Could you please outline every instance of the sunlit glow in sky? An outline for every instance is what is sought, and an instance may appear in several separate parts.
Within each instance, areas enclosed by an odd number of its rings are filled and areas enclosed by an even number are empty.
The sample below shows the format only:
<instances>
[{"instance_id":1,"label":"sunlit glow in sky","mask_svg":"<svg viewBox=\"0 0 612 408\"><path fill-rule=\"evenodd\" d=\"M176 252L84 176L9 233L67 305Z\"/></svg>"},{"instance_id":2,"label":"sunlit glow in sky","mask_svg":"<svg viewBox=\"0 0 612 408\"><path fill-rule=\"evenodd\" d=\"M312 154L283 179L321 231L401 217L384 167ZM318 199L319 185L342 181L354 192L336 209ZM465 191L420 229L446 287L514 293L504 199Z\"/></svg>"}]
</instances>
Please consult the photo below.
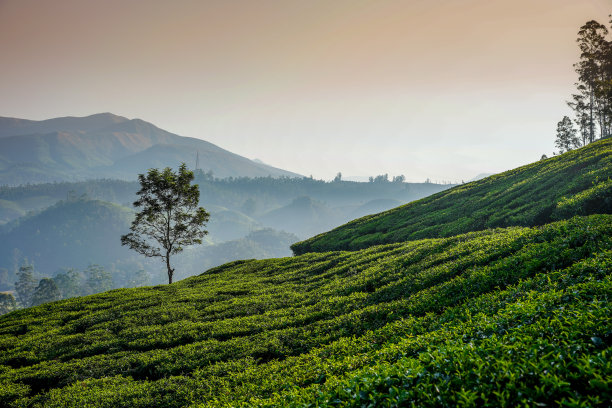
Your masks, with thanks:
<instances>
[{"instance_id":1,"label":"sunlit glow in sky","mask_svg":"<svg viewBox=\"0 0 612 408\"><path fill-rule=\"evenodd\" d=\"M575 41L578 28L591 18L607 24L612 5L608 0L387 0L166 1L0 0L0 115L40 120L60 116L84 116L101 112L142 119L177 134L205 139L233 152L315 178L332 179L338 171L346 176L405 175L408 181L469 179L480 173L499 172L537 160L543 153L552 154L556 123L570 112L566 105L576 79L572 66L579 54Z\"/></svg>"}]
</instances>

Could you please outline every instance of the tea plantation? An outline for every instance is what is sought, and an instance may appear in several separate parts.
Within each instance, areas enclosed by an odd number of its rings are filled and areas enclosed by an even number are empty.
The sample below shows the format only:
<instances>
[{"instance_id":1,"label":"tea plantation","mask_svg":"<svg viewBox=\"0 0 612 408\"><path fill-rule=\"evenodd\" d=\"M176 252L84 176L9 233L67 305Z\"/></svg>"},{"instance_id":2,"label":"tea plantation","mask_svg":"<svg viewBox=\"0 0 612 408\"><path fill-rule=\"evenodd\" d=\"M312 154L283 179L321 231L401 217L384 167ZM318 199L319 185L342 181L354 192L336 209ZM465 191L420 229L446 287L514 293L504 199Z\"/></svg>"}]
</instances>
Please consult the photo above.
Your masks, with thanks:
<instances>
[{"instance_id":1,"label":"tea plantation","mask_svg":"<svg viewBox=\"0 0 612 408\"><path fill-rule=\"evenodd\" d=\"M21 310L0 317L0 407L166 407L259 406L263 407L470 406L608 406L612 396L612 309L612 215L590 215L530 228L512 227L373 247L355 252L311 253L291 258L234 262L171 285L132 289L122 289Z\"/></svg>"},{"instance_id":2,"label":"tea plantation","mask_svg":"<svg viewBox=\"0 0 612 408\"><path fill-rule=\"evenodd\" d=\"M547 407L609 407L612 400L612 290L611 139L566 154L459 187L391 211L365 218L297 245L295 251L303 254L290 258L236 261L171 285L119 290L22 309L0 317L0 407Z\"/></svg>"},{"instance_id":3,"label":"tea plantation","mask_svg":"<svg viewBox=\"0 0 612 408\"><path fill-rule=\"evenodd\" d=\"M598 213L612 214L612 138L607 138L576 150L441 192L425 198L385 212L360 218L331 231L292 245L293 253L298 254L336 250L354 250L376 245L426 238L446 237L467 232L507 226L532 226L569 218L575 215L586 215Z\"/></svg>"}]
</instances>

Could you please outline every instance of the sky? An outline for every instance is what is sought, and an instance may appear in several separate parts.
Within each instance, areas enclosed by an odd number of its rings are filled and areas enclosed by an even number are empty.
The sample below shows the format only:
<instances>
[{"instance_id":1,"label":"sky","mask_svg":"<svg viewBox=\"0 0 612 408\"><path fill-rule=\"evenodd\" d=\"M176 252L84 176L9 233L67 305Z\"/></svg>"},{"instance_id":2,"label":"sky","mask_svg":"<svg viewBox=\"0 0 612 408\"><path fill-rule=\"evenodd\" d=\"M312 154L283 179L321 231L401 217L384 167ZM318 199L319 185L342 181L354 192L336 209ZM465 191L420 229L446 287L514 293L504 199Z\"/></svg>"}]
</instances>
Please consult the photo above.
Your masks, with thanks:
<instances>
[{"instance_id":1,"label":"sky","mask_svg":"<svg viewBox=\"0 0 612 408\"><path fill-rule=\"evenodd\" d=\"M145 120L173 133L204 139L232 152L317 179L331 179L339 172L346 176L405 175L407 181L458 181L470 179L480 173L496 173L538 160L542 154L553 153L556 123L571 112L567 106L576 78L572 65L580 56L575 41L578 28L591 18L607 24L612 5L608 0L177 0L0 0L0 116L39 120L63 116L83 116L103 112Z\"/></svg>"}]
</instances>

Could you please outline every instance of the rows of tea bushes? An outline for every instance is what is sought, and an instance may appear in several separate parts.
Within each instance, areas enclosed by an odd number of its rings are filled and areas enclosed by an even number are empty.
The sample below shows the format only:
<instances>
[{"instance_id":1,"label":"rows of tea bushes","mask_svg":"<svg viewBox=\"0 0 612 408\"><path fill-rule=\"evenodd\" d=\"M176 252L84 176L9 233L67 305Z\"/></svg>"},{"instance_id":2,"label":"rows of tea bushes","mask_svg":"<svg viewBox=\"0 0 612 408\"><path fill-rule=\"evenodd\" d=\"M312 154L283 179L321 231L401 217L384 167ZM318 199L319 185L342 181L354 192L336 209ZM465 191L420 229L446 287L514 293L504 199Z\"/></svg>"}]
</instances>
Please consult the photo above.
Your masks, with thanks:
<instances>
[{"instance_id":1,"label":"rows of tea bushes","mask_svg":"<svg viewBox=\"0 0 612 408\"><path fill-rule=\"evenodd\" d=\"M575 215L585 215L612 212L612 137L570 152L447 190L391 210L352 221L331 231L292 245L292 249L295 254L336 250L353 250L366 248L370 246L426 238L447 237L463 233L499 227L541 225L552 221L570 218Z\"/></svg>"},{"instance_id":2,"label":"rows of tea bushes","mask_svg":"<svg viewBox=\"0 0 612 408\"><path fill-rule=\"evenodd\" d=\"M605 406L610 397L612 331L609 304L612 257L612 215L592 215L531 228L514 227L379 246L353 252L312 253L291 258L233 262L171 285L119 290L42 305L0 316L0 407L36 407L335 406L533 406L537 404L577 406Z\"/></svg>"}]
</instances>

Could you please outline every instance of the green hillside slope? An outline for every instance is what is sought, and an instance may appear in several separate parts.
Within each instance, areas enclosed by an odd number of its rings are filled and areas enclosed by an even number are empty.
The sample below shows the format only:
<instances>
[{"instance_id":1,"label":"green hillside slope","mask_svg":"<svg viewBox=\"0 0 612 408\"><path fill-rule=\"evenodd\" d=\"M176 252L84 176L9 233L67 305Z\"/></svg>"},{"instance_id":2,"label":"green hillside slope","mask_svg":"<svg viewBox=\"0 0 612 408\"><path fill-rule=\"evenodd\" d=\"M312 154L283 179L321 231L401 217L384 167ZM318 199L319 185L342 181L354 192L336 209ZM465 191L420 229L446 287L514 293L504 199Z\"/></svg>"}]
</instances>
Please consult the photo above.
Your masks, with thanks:
<instances>
[{"instance_id":1,"label":"green hillside slope","mask_svg":"<svg viewBox=\"0 0 612 408\"><path fill-rule=\"evenodd\" d=\"M0 317L0 406L64 407L307 406L585 406L607 406L612 396L610 389L612 333L610 297L612 290L612 215L593 215L531 228L516 227L475 232L448 238L418 240L349 252L312 253L296 257L231 263L169 286L118 290L17 311Z\"/></svg>"},{"instance_id":2,"label":"green hillside slope","mask_svg":"<svg viewBox=\"0 0 612 408\"><path fill-rule=\"evenodd\" d=\"M551 221L569 218L575 214L612 213L612 137L591 144L583 148L454 188L382 213L361 218L330 231L293 245L292 250L297 254L335 250L354 250L376 245L426 238L445 237L467 232L499 227L540 225Z\"/></svg>"}]
</instances>

